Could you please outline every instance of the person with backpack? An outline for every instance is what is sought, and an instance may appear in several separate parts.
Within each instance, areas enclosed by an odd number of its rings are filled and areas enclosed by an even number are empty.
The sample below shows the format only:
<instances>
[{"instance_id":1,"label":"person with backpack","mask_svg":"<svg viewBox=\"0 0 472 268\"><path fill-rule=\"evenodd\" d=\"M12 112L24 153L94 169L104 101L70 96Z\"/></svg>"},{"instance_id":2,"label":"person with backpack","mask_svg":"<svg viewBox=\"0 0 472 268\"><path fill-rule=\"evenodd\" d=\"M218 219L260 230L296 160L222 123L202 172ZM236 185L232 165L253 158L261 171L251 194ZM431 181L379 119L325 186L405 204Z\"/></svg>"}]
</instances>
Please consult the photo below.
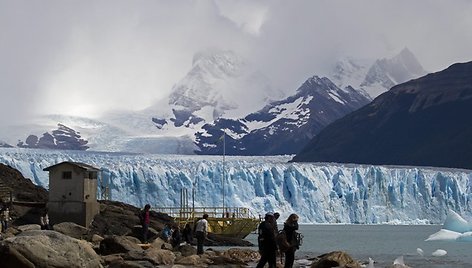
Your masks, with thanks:
<instances>
[{"instance_id":1,"label":"person with backpack","mask_svg":"<svg viewBox=\"0 0 472 268\"><path fill-rule=\"evenodd\" d=\"M142 228L143 243L147 243L148 236L148 232L150 221L150 205L148 204L146 204L143 210L140 212L139 217Z\"/></svg>"},{"instance_id":2,"label":"person with backpack","mask_svg":"<svg viewBox=\"0 0 472 268\"><path fill-rule=\"evenodd\" d=\"M276 257L277 247L275 237L276 233L275 232L275 216L271 213L265 213L264 221L259 224L258 229L258 239L259 253L262 255L256 267L259 268L263 268L266 263L268 263L270 268L276 268Z\"/></svg>"},{"instance_id":3,"label":"person with backpack","mask_svg":"<svg viewBox=\"0 0 472 268\"><path fill-rule=\"evenodd\" d=\"M299 228L298 222L299 216L296 214L291 214L287 219L284 224L283 231L285 234L287 241L289 245L285 252L285 261L284 268L289 268L293 267L293 265L295 257L295 251L300 248L299 247L300 245L297 231Z\"/></svg>"}]
</instances>

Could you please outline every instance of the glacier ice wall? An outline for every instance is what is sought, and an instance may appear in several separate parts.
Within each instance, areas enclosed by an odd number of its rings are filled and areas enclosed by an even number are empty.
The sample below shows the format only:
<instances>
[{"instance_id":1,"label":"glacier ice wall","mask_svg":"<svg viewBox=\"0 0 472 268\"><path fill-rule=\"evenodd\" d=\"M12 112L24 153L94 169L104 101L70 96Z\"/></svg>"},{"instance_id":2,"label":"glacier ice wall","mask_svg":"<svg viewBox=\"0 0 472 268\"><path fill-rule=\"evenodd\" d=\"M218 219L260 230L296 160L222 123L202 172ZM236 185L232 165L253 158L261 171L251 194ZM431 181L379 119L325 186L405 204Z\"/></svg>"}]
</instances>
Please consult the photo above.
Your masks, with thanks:
<instances>
[{"instance_id":1,"label":"glacier ice wall","mask_svg":"<svg viewBox=\"0 0 472 268\"><path fill-rule=\"evenodd\" d=\"M0 149L0 162L14 167L38 185L48 188L48 173L42 169L63 161L77 161L93 165L102 169L102 180L110 184L112 200L122 201L140 207L147 203L155 207L179 206L181 189L187 189L190 195L190 205L193 201L196 206L221 206L223 197L222 190L225 189L225 207L244 206L250 208L253 213L262 215L267 211L280 211L283 218L294 212L300 215L302 223L404 223L408 224L425 223L443 223L450 209L467 218L472 218L471 206L472 194L472 171L440 168L410 167L397 167L319 163L287 163L289 156L267 157L226 157L223 165L222 156L156 155L92 152L15 149ZM224 167L225 181L224 186L222 179ZM191 194L194 188L196 193L194 199Z\"/></svg>"}]
</instances>

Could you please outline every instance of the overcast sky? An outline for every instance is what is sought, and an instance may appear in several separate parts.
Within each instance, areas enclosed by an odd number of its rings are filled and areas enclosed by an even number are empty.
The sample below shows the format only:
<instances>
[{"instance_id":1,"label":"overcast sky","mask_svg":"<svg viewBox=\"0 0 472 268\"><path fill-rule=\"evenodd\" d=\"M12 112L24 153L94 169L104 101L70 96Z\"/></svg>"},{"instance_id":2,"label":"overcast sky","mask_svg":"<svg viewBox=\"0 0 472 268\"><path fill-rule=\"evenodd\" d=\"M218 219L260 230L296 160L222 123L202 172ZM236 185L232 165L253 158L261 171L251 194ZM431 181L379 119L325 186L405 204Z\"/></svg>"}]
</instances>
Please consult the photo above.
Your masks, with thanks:
<instances>
[{"instance_id":1,"label":"overcast sky","mask_svg":"<svg viewBox=\"0 0 472 268\"><path fill-rule=\"evenodd\" d=\"M375 0L356 1L318 0L263 1L253 0L242 1L152 0L68 0L0 0L0 121L17 120L39 113L58 113L91 116L96 116L111 108L142 109L167 95L174 84L190 70L193 53L209 47L233 50L247 58L271 79L274 85L284 90L294 90L308 77L316 74L324 76L338 58L346 56L357 58L376 58L391 57L405 47L409 47L427 71L438 71L454 63L472 60L472 0L431 0L425 1L397 0L393 1Z\"/></svg>"}]
</instances>

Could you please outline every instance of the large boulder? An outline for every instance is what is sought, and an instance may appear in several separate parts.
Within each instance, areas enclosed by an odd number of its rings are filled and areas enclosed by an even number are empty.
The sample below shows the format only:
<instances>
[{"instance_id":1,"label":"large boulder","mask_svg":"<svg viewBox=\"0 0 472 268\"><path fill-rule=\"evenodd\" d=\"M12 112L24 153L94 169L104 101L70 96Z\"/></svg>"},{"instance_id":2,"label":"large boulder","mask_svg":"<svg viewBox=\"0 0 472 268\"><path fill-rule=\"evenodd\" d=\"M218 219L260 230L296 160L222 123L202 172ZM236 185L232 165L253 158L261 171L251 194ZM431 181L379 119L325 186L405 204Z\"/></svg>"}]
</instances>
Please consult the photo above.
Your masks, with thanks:
<instances>
[{"instance_id":1,"label":"large boulder","mask_svg":"<svg viewBox=\"0 0 472 268\"><path fill-rule=\"evenodd\" d=\"M141 225L134 225L131 231L130 235L136 237L140 239L143 239L143 230ZM149 227L148 230L148 240L152 240L158 237L159 232L155 229L151 227ZM155 224L158 226L160 226L159 222ZM163 225L160 227L163 228Z\"/></svg>"},{"instance_id":2,"label":"large boulder","mask_svg":"<svg viewBox=\"0 0 472 268\"><path fill-rule=\"evenodd\" d=\"M153 248L162 249L172 250L173 249L172 245L166 242L160 238L158 237L151 243L151 247Z\"/></svg>"},{"instance_id":3,"label":"large boulder","mask_svg":"<svg viewBox=\"0 0 472 268\"><path fill-rule=\"evenodd\" d=\"M127 261L147 261L152 263L155 265L169 265L173 264L176 258L174 253L170 251L160 249L150 248L147 250L139 250L130 251L123 255L123 259Z\"/></svg>"},{"instance_id":4,"label":"large boulder","mask_svg":"<svg viewBox=\"0 0 472 268\"><path fill-rule=\"evenodd\" d=\"M118 253L126 253L132 251L142 251L142 248L137 244L137 240L134 239L136 238L124 236L106 236L100 243L100 252L102 255L106 255Z\"/></svg>"},{"instance_id":5,"label":"large boulder","mask_svg":"<svg viewBox=\"0 0 472 268\"><path fill-rule=\"evenodd\" d=\"M342 251L334 251L329 253L328 253L318 256L318 259L312 263L311 268L329 268L333 267L346 268L361 268L361 265L356 261L349 255L346 253Z\"/></svg>"},{"instance_id":6,"label":"large boulder","mask_svg":"<svg viewBox=\"0 0 472 268\"><path fill-rule=\"evenodd\" d=\"M114 262L108 265L108 268L155 268L155 265L148 261L138 260L140 261L120 261Z\"/></svg>"},{"instance_id":7,"label":"large boulder","mask_svg":"<svg viewBox=\"0 0 472 268\"><path fill-rule=\"evenodd\" d=\"M192 267L209 267L207 266L214 263L206 256L202 255L191 255L193 256L182 257L176 260L175 263L175 264L179 265L183 265L187 267L189 266Z\"/></svg>"},{"instance_id":8,"label":"large boulder","mask_svg":"<svg viewBox=\"0 0 472 268\"><path fill-rule=\"evenodd\" d=\"M196 255L197 253L197 252L196 248L190 245L182 245L177 248L177 249L181 254L184 258L185 257L193 255Z\"/></svg>"},{"instance_id":9,"label":"large boulder","mask_svg":"<svg viewBox=\"0 0 472 268\"><path fill-rule=\"evenodd\" d=\"M149 248L149 249L145 251L145 260L148 260L157 265L169 265L173 264L176 258L175 254L172 252L168 250L152 248Z\"/></svg>"},{"instance_id":10,"label":"large boulder","mask_svg":"<svg viewBox=\"0 0 472 268\"><path fill-rule=\"evenodd\" d=\"M41 230L41 226L37 224L29 224L25 225L21 225L16 228L21 232L23 232L35 230Z\"/></svg>"},{"instance_id":11,"label":"large boulder","mask_svg":"<svg viewBox=\"0 0 472 268\"><path fill-rule=\"evenodd\" d=\"M35 265L27 259L13 247L10 246L3 243L1 243L0 246L0 259L3 267L27 268L35 268Z\"/></svg>"},{"instance_id":12,"label":"large boulder","mask_svg":"<svg viewBox=\"0 0 472 268\"><path fill-rule=\"evenodd\" d=\"M74 267L91 268L102 267L100 258L86 241L80 240L67 236L55 231L48 231L30 231L24 232L14 237L9 238L0 243L0 259L5 267L34 267L38 268L55 267ZM8 260L8 265L2 261Z\"/></svg>"},{"instance_id":13,"label":"large boulder","mask_svg":"<svg viewBox=\"0 0 472 268\"><path fill-rule=\"evenodd\" d=\"M260 255L259 252L251 249L235 248L231 248L223 252L222 256L238 262L246 263L258 261L260 259Z\"/></svg>"},{"instance_id":14,"label":"large boulder","mask_svg":"<svg viewBox=\"0 0 472 268\"><path fill-rule=\"evenodd\" d=\"M138 214L139 214L141 209L128 204L115 201L100 200L100 213L94 217L94 220L90 226L90 232L98 234L102 236L109 235L132 235L138 238L142 238L142 233L140 230ZM172 218L166 214L150 211L150 232L152 229L160 231L166 223L172 223ZM149 234L149 238L153 237L154 232Z\"/></svg>"},{"instance_id":15,"label":"large boulder","mask_svg":"<svg viewBox=\"0 0 472 268\"><path fill-rule=\"evenodd\" d=\"M61 223L55 224L53 227L54 230L61 233L72 237L78 239L85 239L88 233L88 229L82 226L72 222L63 222Z\"/></svg>"}]
</instances>

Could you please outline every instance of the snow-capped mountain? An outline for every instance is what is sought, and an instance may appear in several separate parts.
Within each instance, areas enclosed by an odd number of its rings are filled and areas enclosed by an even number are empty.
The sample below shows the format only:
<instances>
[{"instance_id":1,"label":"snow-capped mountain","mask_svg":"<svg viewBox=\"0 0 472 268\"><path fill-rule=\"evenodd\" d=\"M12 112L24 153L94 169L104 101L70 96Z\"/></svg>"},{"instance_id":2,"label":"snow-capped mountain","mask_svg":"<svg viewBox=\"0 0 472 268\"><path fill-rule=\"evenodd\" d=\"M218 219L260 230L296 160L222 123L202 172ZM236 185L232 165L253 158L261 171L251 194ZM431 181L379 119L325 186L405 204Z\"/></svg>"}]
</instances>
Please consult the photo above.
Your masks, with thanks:
<instances>
[{"instance_id":1,"label":"snow-capped mountain","mask_svg":"<svg viewBox=\"0 0 472 268\"><path fill-rule=\"evenodd\" d=\"M273 88L266 77L260 72L253 69L249 63L233 51L209 50L195 54L191 70L187 74L182 80L175 84L168 100L168 104L171 111L163 116L157 115L153 117L153 121L158 129L166 130L176 127L183 127L197 130L199 126L217 119L223 116L227 118L240 117L246 115L249 111L253 111L266 105L270 100L279 99L283 96L282 92ZM171 117L166 118L169 113ZM161 103L155 106L162 106Z\"/></svg>"},{"instance_id":2,"label":"snow-capped mountain","mask_svg":"<svg viewBox=\"0 0 472 268\"><path fill-rule=\"evenodd\" d=\"M310 141L302 151L294 157L294 161L309 162L334 162L368 164L380 164L453 167L462 168L472 168L472 145L471 141L472 129L472 62L454 64L442 71L430 74L395 86L364 107L334 122L322 130L314 139Z\"/></svg>"},{"instance_id":3,"label":"snow-capped mountain","mask_svg":"<svg viewBox=\"0 0 472 268\"><path fill-rule=\"evenodd\" d=\"M109 185L112 199L141 207L148 202L153 207L179 207L182 189L195 190L195 207L221 206L222 202L223 188L225 192L225 204L228 208L235 207L248 207L255 216L270 211L277 211L281 213L281 218L286 218L291 213L298 213L301 223L350 223L439 224L444 222L450 209L468 218L472 217L471 199L472 195L472 175L470 170L360 165L346 165L319 163L287 163L290 157L253 157L227 156L223 166L221 156L196 156L100 153L84 151L58 151L31 149L12 149L0 148L0 162L17 169L36 184L48 188L48 173L42 169L63 161L74 161L86 163L98 167L102 170L102 175L99 179L99 184ZM225 173L224 187L222 177Z\"/></svg>"},{"instance_id":4,"label":"snow-capped mountain","mask_svg":"<svg viewBox=\"0 0 472 268\"><path fill-rule=\"evenodd\" d=\"M296 153L302 145L326 125L365 104L368 98L360 85L366 81L359 78L361 72L365 76L370 72L365 63L349 60L338 66L336 80L346 84L339 88L332 85L322 85L326 79L314 78L326 92L313 93L301 91L290 97L284 99L283 93L271 86L267 78L234 52L214 49L195 54L192 67L184 78L177 83L168 97L141 111L113 111L98 119L59 115L45 116L33 124L16 128L8 128L9 135L0 134L0 138L9 144L17 144L20 139L25 146L27 137L33 134L39 140L44 133L54 131L58 123L80 133L82 139L88 141L87 145L92 150L128 152L169 153L192 154L196 151L215 154L222 152L221 145L216 145L223 129L228 130L225 143L230 154L265 154ZM405 76L392 72L398 68L391 66L410 65L411 53L403 50L400 55L390 60L379 61L378 65L394 74L395 81ZM346 86L354 82L360 87L354 87ZM371 74L373 84L375 76Z\"/></svg>"},{"instance_id":5,"label":"snow-capped mountain","mask_svg":"<svg viewBox=\"0 0 472 268\"><path fill-rule=\"evenodd\" d=\"M297 153L305 144L325 126L339 118L359 108L368 103L369 99L351 87L340 89L325 77L313 76L301 85L294 95L282 100L273 102L257 112L252 113L241 119L233 119L221 118L212 123L207 124L202 127L202 131L197 132L196 142L199 148L198 154L222 154L224 149L226 154L239 155L272 155ZM220 140L224 133L224 143Z\"/></svg>"},{"instance_id":6,"label":"snow-capped mountain","mask_svg":"<svg viewBox=\"0 0 472 268\"><path fill-rule=\"evenodd\" d=\"M264 106L274 98L279 99L283 96L282 92L271 87L269 81L261 72L254 70L248 62L234 52L213 49L195 54L192 68L184 78L176 84L168 98L163 98L152 106L140 111L112 111L97 119L92 119L74 116L56 115L49 115L37 119L35 123L27 126L21 126L21 129L10 135L10 141L24 140L31 135L30 141L46 132L51 133L59 123L75 131L80 132L83 139L88 141L88 145L91 150L108 151L193 154L196 148L194 144L195 132L199 130L202 125L224 115L226 117L243 116ZM34 147L28 145L23 142L21 146Z\"/></svg>"},{"instance_id":7,"label":"snow-capped mountain","mask_svg":"<svg viewBox=\"0 0 472 268\"><path fill-rule=\"evenodd\" d=\"M340 87L344 87L349 85L357 89L367 92L372 99L396 85L415 78L421 77L427 73L423 68L412 52L408 48L404 48L400 53L393 57L380 59L374 61L366 60L359 60L348 58L338 61L335 66L331 74L333 81Z\"/></svg>"}]
</instances>

